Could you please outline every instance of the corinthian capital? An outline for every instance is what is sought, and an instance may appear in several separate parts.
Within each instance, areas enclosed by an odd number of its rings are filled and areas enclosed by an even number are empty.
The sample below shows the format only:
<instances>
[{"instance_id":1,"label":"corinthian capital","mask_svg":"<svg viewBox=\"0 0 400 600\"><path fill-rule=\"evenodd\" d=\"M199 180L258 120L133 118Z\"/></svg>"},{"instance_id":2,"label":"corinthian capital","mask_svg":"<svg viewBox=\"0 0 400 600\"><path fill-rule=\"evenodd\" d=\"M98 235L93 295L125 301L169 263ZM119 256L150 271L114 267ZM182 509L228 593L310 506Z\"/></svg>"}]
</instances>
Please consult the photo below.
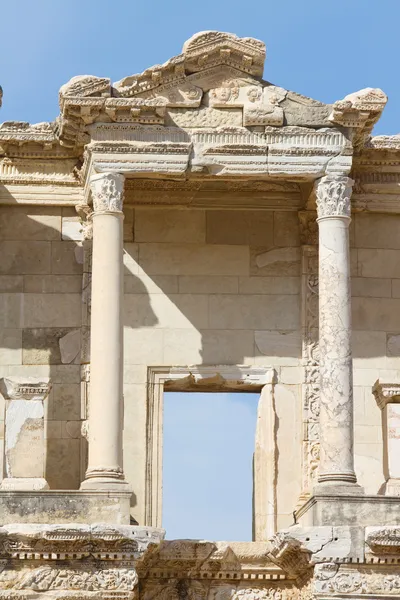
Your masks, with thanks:
<instances>
[{"instance_id":1,"label":"corinthian capital","mask_svg":"<svg viewBox=\"0 0 400 600\"><path fill-rule=\"evenodd\" d=\"M315 186L317 208L318 218L331 217L335 216L350 217L351 213L351 203L350 199L354 182L351 178L343 176L326 176L316 181Z\"/></svg>"},{"instance_id":2,"label":"corinthian capital","mask_svg":"<svg viewBox=\"0 0 400 600\"><path fill-rule=\"evenodd\" d=\"M93 175L90 180L90 186L92 194L94 213L101 212L121 212L123 207L124 185L125 178L122 174L110 172Z\"/></svg>"}]
</instances>

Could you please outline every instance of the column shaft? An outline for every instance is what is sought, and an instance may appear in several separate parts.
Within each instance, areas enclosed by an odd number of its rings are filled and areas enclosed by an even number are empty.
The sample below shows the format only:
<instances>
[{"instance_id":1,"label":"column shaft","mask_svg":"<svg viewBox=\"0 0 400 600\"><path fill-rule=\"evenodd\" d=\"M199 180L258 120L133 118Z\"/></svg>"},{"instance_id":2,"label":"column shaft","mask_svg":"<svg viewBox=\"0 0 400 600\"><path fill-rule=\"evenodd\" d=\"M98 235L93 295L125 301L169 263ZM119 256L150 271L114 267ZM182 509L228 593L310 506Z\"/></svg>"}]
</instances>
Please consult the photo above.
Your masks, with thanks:
<instances>
[{"instance_id":1,"label":"column shaft","mask_svg":"<svg viewBox=\"0 0 400 600\"><path fill-rule=\"evenodd\" d=\"M123 222L122 203L124 179L122 175L109 173L92 177L91 184L94 211L93 216L92 289L91 316L91 361L89 419L89 457L86 478L82 485L82 488L109 489L115 485L119 490L125 482L122 466L123 380L123 329L122 312L123 290Z\"/></svg>"},{"instance_id":2,"label":"column shaft","mask_svg":"<svg viewBox=\"0 0 400 600\"><path fill-rule=\"evenodd\" d=\"M346 177L331 177L327 176L318 181L316 185L319 232L319 326L320 372L321 381L320 390L320 459L319 482L341 485L356 484L353 453L353 399L352 376L351 335L351 300L349 235L350 213L350 198L353 181Z\"/></svg>"}]
</instances>

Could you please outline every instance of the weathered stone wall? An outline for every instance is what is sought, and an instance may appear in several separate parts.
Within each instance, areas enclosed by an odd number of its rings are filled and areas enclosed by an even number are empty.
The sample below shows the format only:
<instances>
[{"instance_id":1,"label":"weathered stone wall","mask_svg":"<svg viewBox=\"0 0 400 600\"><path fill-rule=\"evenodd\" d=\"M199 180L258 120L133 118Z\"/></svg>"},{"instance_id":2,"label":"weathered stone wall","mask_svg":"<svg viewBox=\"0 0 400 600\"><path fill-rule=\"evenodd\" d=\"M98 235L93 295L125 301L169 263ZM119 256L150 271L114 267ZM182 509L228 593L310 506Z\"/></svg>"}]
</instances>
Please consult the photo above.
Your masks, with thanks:
<instances>
[{"instance_id":1,"label":"weathered stone wall","mask_svg":"<svg viewBox=\"0 0 400 600\"><path fill-rule=\"evenodd\" d=\"M301 491L302 388L300 304L300 244L297 212L270 211L125 208L125 233L125 411L124 452L126 475L136 493L132 513L140 523L144 516L147 371L148 366L171 366L235 364L273 366L279 376L275 391L278 448L277 489L278 529L292 523L292 512ZM82 469L80 343L79 332L82 322L82 236L76 213L70 208L7 206L0 207L0 244L2 260L0 264L0 377L50 377L53 386L46 407L46 477L51 489L78 489L83 474ZM351 228L352 270L355 431L356 474L368 493L377 493L384 482L381 412L371 391L375 380L397 381L399 377L398 359L400 352L400 215L354 214ZM4 417L4 402L1 398L0 416Z\"/></svg>"},{"instance_id":2,"label":"weathered stone wall","mask_svg":"<svg viewBox=\"0 0 400 600\"><path fill-rule=\"evenodd\" d=\"M76 489L80 482L80 339L79 335L82 310L82 247L70 238L77 237L76 212L71 208L11 206L1 206L0 214L0 376L16 378L24 381L27 377L42 378L49 377L52 383L52 389L45 403L46 421L46 478L51 488L66 489ZM1 395L0 415L3 426L5 404Z\"/></svg>"},{"instance_id":3,"label":"weathered stone wall","mask_svg":"<svg viewBox=\"0 0 400 600\"><path fill-rule=\"evenodd\" d=\"M292 513L301 487L301 415L300 394L302 371L300 367L301 353L300 318L300 248L297 212L272 212L233 210L193 210L137 208L134 215L134 243L125 243L125 472L135 491L137 505L132 508L135 518L142 523L145 491L146 376L147 366L183 366L193 364L219 365L224 364L270 365L276 368L279 382L275 389L279 454L277 468L279 528L293 521Z\"/></svg>"},{"instance_id":4,"label":"weathered stone wall","mask_svg":"<svg viewBox=\"0 0 400 600\"><path fill-rule=\"evenodd\" d=\"M385 480L383 472L383 450L381 412L372 393L372 386L378 378L386 382L395 382L399 380L400 372L399 364L400 348L400 216L385 214L355 214L352 220L352 278L354 390L355 430L355 458L357 474L360 482L365 488L367 493L377 493Z\"/></svg>"}]
</instances>

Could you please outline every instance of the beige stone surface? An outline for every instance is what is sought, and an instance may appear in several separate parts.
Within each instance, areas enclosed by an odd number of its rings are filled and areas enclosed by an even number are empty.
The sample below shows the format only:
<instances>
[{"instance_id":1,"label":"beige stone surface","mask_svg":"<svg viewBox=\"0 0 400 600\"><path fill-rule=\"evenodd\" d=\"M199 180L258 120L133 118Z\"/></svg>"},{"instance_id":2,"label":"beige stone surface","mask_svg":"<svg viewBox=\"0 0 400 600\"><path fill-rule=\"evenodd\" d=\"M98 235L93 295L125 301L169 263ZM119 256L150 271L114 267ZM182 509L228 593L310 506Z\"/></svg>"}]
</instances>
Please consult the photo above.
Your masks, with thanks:
<instances>
[{"instance_id":1,"label":"beige stone surface","mask_svg":"<svg viewBox=\"0 0 400 600\"><path fill-rule=\"evenodd\" d=\"M43 241L13 241L0 241L0 251L2 256L2 260L0 266L0 275L46 274L51 272L51 243Z\"/></svg>"},{"instance_id":2,"label":"beige stone surface","mask_svg":"<svg viewBox=\"0 0 400 600\"><path fill-rule=\"evenodd\" d=\"M375 331L393 331L400 330L400 319L399 304L397 299L390 298L362 298L358 297L353 299L352 308L353 319L352 321L354 330Z\"/></svg>"},{"instance_id":3,"label":"beige stone surface","mask_svg":"<svg viewBox=\"0 0 400 600\"><path fill-rule=\"evenodd\" d=\"M26 207L22 206L8 207L2 206L0 209L0 240L61 240L61 209L57 207L46 208L42 207Z\"/></svg>"},{"instance_id":4,"label":"beige stone surface","mask_svg":"<svg viewBox=\"0 0 400 600\"><path fill-rule=\"evenodd\" d=\"M157 242L186 243L205 243L205 232L206 214L204 210L167 209L155 210L151 208L147 209L143 208L136 208L135 213L134 238L136 242Z\"/></svg>"},{"instance_id":5,"label":"beige stone surface","mask_svg":"<svg viewBox=\"0 0 400 600\"><path fill-rule=\"evenodd\" d=\"M239 211L215 210L206 212L206 240L208 244L219 244L263 246L273 245L273 232L274 216L272 212L249 211Z\"/></svg>"},{"instance_id":6,"label":"beige stone surface","mask_svg":"<svg viewBox=\"0 0 400 600\"><path fill-rule=\"evenodd\" d=\"M210 312L210 328L243 329L297 329L299 325L299 308L296 296L282 295L271 296L255 295L247 296L213 295L210 298L209 310Z\"/></svg>"},{"instance_id":7,"label":"beige stone surface","mask_svg":"<svg viewBox=\"0 0 400 600\"><path fill-rule=\"evenodd\" d=\"M53 274L67 274L69 275L82 273L82 263L77 256L76 251L77 245L75 242L65 241L60 242L53 242L51 247L52 249L52 258L51 269Z\"/></svg>"},{"instance_id":8,"label":"beige stone surface","mask_svg":"<svg viewBox=\"0 0 400 600\"><path fill-rule=\"evenodd\" d=\"M78 327L81 323L81 294L63 293L65 294L24 294L23 326L29 328L52 327Z\"/></svg>"},{"instance_id":9,"label":"beige stone surface","mask_svg":"<svg viewBox=\"0 0 400 600\"><path fill-rule=\"evenodd\" d=\"M300 246L300 232L298 215L296 212L282 211L274 211L274 236L273 240L276 247L281 247ZM265 245L261 243L260 245Z\"/></svg>"},{"instance_id":10,"label":"beige stone surface","mask_svg":"<svg viewBox=\"0 0 400 600\"><path fill-rule=\"evenodd\" d=\"M251 275L255 276L282 277L295 277L300 275L300 248L290 247L284 247L282 248L251 248Z\"/></svg>"},{"instance_id":11,"label":"beige stone surface","mask_svg":"<svg viewBox=\"0 0 400 600\"><path fill-rule=\"evenodd\" d=\"M359 214L355 216L355 243L358 248L393 249L400 249L399 233L400 229L400 215L378 214Z\"/></svg>"},{"instance_id":12,"label":"beige stone surface","mask_svg":"<svg viewBox=\"0 0 400 600\"><path fill-rule=\"evenodd\" d=\"M210 294L214 293L219 294L233 294L238 293L239 283L237 277L211 276L198 276L194 275L192 276L180 276L178 281L179 283L179 293L206 294Z\"/></svg>"},{"instance_id":13,"label":"beige stone surface","mask_svg":"<svg viewBox=\"0 0 400 600\"><path fill-rule=\"evenodd\" d=\"M364 277L387 278L399 278L400 276L399 256L400 254L398 250L390 249L360 249L358 251L358 275Z\"/></svg>"},{"instance_id":14,"label":"beige stone surface","mask_svg":"<svg viewBox=\"0 0 400 600\"><path fill-rule=\"evenodd\" d=\"M245 246L216 245L180 244L146 244L140 246L140 266L147 274L182 275L191 275L195 273L199 275L213 275L236 276L249 274L249 249Z\"/></svg>"}]
</instances>

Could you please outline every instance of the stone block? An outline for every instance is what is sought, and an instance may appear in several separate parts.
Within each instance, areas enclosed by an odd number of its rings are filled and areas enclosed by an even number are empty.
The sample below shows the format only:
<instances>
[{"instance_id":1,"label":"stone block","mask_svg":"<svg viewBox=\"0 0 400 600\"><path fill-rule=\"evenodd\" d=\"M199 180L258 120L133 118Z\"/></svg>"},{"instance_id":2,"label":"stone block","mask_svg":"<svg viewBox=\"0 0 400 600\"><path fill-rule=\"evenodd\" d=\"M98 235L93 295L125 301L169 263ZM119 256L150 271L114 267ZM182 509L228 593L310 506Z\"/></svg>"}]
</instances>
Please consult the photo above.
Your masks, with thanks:
<instances>
[{"instance_id":1,"label":"stone block","mask_svg":"<svg viewBox=\"0 0 400 600\"><path fill-rule=\"evenodd\" d=\"M302 337L300 331L294 331L282 330L280 331L272 330L266 331L255 331L255 338L256 352L269 357L282 357L301 358L302 354Z\"/></svg>"},{"instance_id":2,"label":"stone block","mask_svg":"<svg viewBox=\"0 0 400 600\"><path fill-rule=\"evenodd\" d=\"M62 431L61 426L63 422L62 421L48 420L47 420L45 424L45 438L48 439L58 439L62 437L61 432L62 434Z\"/></svg>"},{"instance_id":3,"label":"stone block","mask_svg":"<svg viewBox=\"0 0 400 600\"><path fill-rule=\"evenodd\" d=\"M164 331L161 329L133 329L132 327L124 326L124 363L132 365L139 364L154 365L163 364L163 339Z\"/></svg>"},{"instance_id":4,"label":"stone block","mask_svg":"<svg viewBox=\"0 0 400 600\"><path fill-rule=\"evenodd\" d=\"M23 276L19 275L0 275L0 293L16 293L24 291L24 280Z\"/></svg>"},{"instance_id":5,"label":"stone block","mask_svg":"<svg viewBox=\"0 0 400 600\"><path fill-rule=\"evenodd\" d=\"M396 298L400 298L400 279L393 279L392 282L392 297Z\"/></svg>"},{"instance_id":6,"label":"stone block","mask_svg":"<svg viewBox=\"0 0 400 600\"><path fill-rule=\"evenodd\" d=\"M58 327L79 327L81 324L82 302L80 294L24 294L24 318L23 323L25 328Z\"/></svg>"},{"instance_id":7,"label":"stone block","mask_svg":"<svg viewBox=\"0 0 400 600\"><path fill-rule=\"evenodd\" d=\"M210 300L210 329L254 329L277 330L296 330L299 326L299 304L296 296L284 295L267 296L261 295L234 296L230 295L211 295Z\"/></svg>"},{"instance_id":8,"label":"stone block","mask_svg":"<svg viewBox=\"0 0 400 600\"><path fill-rule=\"evenodd\" d=\"M81 431L82 427L82 420L69 420L67 421L61 421L61 437L64 439L81 439L82 435Z\"/></svg>"},{"instance_id":9,"label":"stone block","mask_svg":"<svg viewBox=\"0 0 400 600\"><path fill-rule=\"evenodd\" d=\"M300 277L239 277L239 294L266 294L270 295L281 294L300 294Z\"/></svg>"},{"instance_id":10,"label":"stone block","mask_svg":"<svg viewBox=\"0 0 400 600\"><path fill-rule=\"evenodd\" d=\"M386 355L386 333L383 331L352 331L352 337L351 335L353 359L359 359L385 357Z\"/></svg>"},{"instance_id":11,"label":"stone block","mask_svg":"<svg viewBox=\"0 0 400 600\"><path fill-rule=\"evenodd\" d=\"M47 446L46 471L46 479L51 489L62 490L60 489L71 490L75 490L79 488L80 484L80 439L47 439Z\"/></svg>"},{"instance_id":12,"label":"stone block","mask_svg":"<svg viewBox=\"0 0 400 600\"><path fill-rule=\"evenodd\" d=\"M79 420L81 413L80 384L54 384L53 386L53 392L51 400L53 407L53 416L54 420Z\"/></svg>"},{"instance_id":13,"label":"stone block","mask_svg":"<svg viewBox=\"0 0 400 600\"><path fill-rule=\"evenodd\" d=\"M400 355L400 334L388 334L387 337L387 356L392 356L399 357Z\"/></svg>"},{"instance_id":14,"label":"stone block","mask_svg":"<svg viewBox=\"0 0 400 600\"><path fill-rule=\"evenodd\" d=\"M61 356L59 343L62 338L72 331L67 328L35 328L33 329L24 329L22 332L22 362L27 365L42 364L59 364L61 361Z\"/></svg>"},{"instance_id":15,"label":"stone block","mask_svg":"<svg viewBox=\"0 0 400 600\"><path fill-rule=\"evenodd\" d=\"M64 364L68 364L74 362L80 363L81 337L81 333L80 329L76 329L69 332L64 336L59 339L59 345L61 356L61 362Z\"/></svg>"},{"instance_id":16,"label":"stone block","mask_svg":"<svg viewBox=\"0 0 400 600\"><path fill-rule=\"evenodd\" d=\"M186 244L142 244L140 248L140 266L149 275L157 274L170 275L209 275L236 276L249 274L249 249L245 246L229 246Z\"/></svg>"},{"instance_id":17,"label":"stone block","mask_svg":"<svg viewBox=\"0 0 400 600\"><path fill-rule=\"evenodd\" d=\"M263 248L251 248L250 267L251 275L257 276L297 277L300 273L300 267L301 255L300 248L291 247L267 249Z\"/></svg>"},{"instance_id":18,"label":"stone block","mask_svg":"<svg viewBox=\"0 0 400 600\"><path fill-rule=\"evenodd\" d=\"M129 525L130 492L121 493L104 491L89 492L81 490L65 492L62 487L62 491L55 490L38 492L2 491L0 495L0 510L3 525L20 523L22 518L25 524L48 524L55 521L59 524L73 523L101 523ZM65 442L73 442L70 446L71 451L75 450L77 440L61 440ZM54 482L58 483L60 475Z\"/></svg>"},{"instance_id":19,"label":"stone block","mask_svg":"<svg viewBox=\"0 0 400 600\"><path fill-rule=\"evenodd\" d=\"M228 277L220 276L179 276L179 293L204 294L213 293L230 294L234 294L238 293L238 278L232 276Z\"/></svg>"},{"instance_id":20,"label":"stone block","mask_svg":"<svg viewBox=\"0 0 400 600\"><path fill-rule=\"evenodd\" d=\"M135 208L124 205L123 210L124 215L123 228L123 238L125 242L133 242L134 238L134 224Z\"/></svg>"},{"instance_id":21,"label":"stone block","mask_svg":"<svg viewBox=\"0 0 400 600\"><path fill-rule=\"evenodd\" d=\"M390 279L371 278L363 277L353 277L351 281L351 289L353 297L386 297L390 298L392 295L392 287Z\"/></svg>"},{"instance_id":22,"label":"stone block","mask_svg":"<svg viewBox=\"0 0 400 600\"><path fill-rule=\"evenodd\" d=\"M64 241L60 242L52 242L52 274L79 274L83 272L82 266L83 260L80 260L75 251L76 251L77 246L76 242L68 241Z\"/></svg>"},{"instance_id":23,"label":"stone block","mask_svg":"<svg viewBox=\"0 0 400 600\"><path fill-rule=\"evenodd\" d=\"M15 293L14 294L6 293L2 293L0 296L0 328L13 329L21 328L23 321L24 299L24 295Z\"/></svg>"},{"instance_id":24,"label":"stone block","mask_svg":"<svg viewBox=\"0 0 400 600\"><path fill-rule=\"evenodd\" d=\"M254 331L244 331L208 330L198 331L194 329L176 329L164 332L164 364L177 365L183 366L193 364L244 364L254 356Z\"/></svg>"},{"instance_id":25,"label":"stone block","mask_svg":"<svg viewBox=\"0 0 400 600\"><path fill-rule=\"evenodd\" d=\"M400 313L398 300L391 298L365 298L355 297L352 302L352 321L354 330L375 331L395 331L400 330Z\"/></svg>"},{"instance_id":26,"label":"stone block","mask_svg":"<svg viewBox=\"0 0 400 600\"><path fill-rule=\"evenodd\" d=\"M274 217L274 232L273 245L276 247L281 247L300 246L300 239L299 220L297 212L283 211L276 211L273 213ZM258 244L262 246L266 244Z\"/></svg>"},{"instance_id":27,"label":"stone block","mask_svg":"<svg viewBox=\"0 0 400 600\"><path fill-rule=\"evenodd\" d=\"M363 277L386 278L400 278L400 251L391 249L358 249L358 275Z\"/></svg>"},{"instance_id":28,"label":"stone block","mask_svg":"<svg viewBox=\"0 0 400 600\"><path fill-rule=\"evenodd\" d=\"M51 368L51 374L53 383L81 383L81 375L80 373L81 367L79 364L69 365L62 365L58 364Z\"/></svg>"},{"instance_id":29,"label":"stone block","mask_svg":"<svg viewBox=\"0 0 400 600\"><path fill-rule=\"evenodd\" d=\"M199 329L208 327L208 296L199 294L170 294L169 296L158 294L151 295L145 294L130 294L124 296L124 322L125 326L135 328L145 327L164 328L168 329L175 328L183 329L195 327Z\"/></svg>"},{"instance_id":30,"label":"stone block","mask_svg":"<svg viewBox=\"0 0 400 600\"><path fill-rule=\"evenodd\" d=\"M124 280L124 290L125 294L169 294L178 293L178 277L174 275L155 275L149 276L144 273L140 273L135 275L125 275Z\"/></svg>"},{"instance_id":31,"label":"stone block","mask_svg":"<svg viewBox=\"0 0 400 600\"><path fill-rule=\"evenodd\" d=\"M252 211L240 210L236 211L218 210L211 210L206 212L206 240L208 244L218 244L264 246L264 247L273 246L273 226L274 218L272 212L264 211Z\"/></svg>"},{"instance_id":32,"label":"stone block","mask_svg":"<svg viewBox=\"0 0 400 600\"><path fill-rule=\"evenodd\" d=\"M61 237L61 209L57 207L10 206L0 206L0 239L5 240L59 240Z\"/></svg>"},{"instance_id":33,"label":"stone block","mask_svg":"<svg viewBox=\"0 0 400 600\"><path fill-rule=\"evenodd\" d=\"M23 278L24 293L81 293L82 287L82 275L25 275Z\"/></svg>"},{"instance_id":34,"label":"stone block","mask_svg":"<svg viewBox=\"0 0 400 600\"><path fill-rule=\"evenodd\" d=\"M47 274L51 272L51 242L41 241L0 241L0 253L2 257L0 264L0 274L14 275L35 274Z\"/></svg>"},{"instance_id":35,"label":"stone block","mask_svg":"<svg viewBox=\"0 0 400 600\"><path fill-rule=\"evenodd\" d=\"M0 329L0 365L17 365L22 363L22 329Z\"/></svg>"},{"instance_id":36,"label":"stone block","mask_svg":"<svg viewBox=\"0 0 400 600\"><path fill-rule=\"evenodd\" d=\"M135 208L135 214L134 237L135 242L184 243L205 243L205 211L201 210L174 209L170 208L161 209Z\"/></svg>"},{"instance_id":37,"label":"stone block","mask_svg":"<svg viewBox=\"0 0 400 600\"><path fill-rule=\"evenodd\" d=\"M297 385L303 383L303 369L299 366L282 366L280 369L280 375L279 380L281 384L288 385Z\"/></svg>"},{"instance_id":38,"label":"stone block","mask_svg":"<svg viewBox=\"0 0 400 600\"><path fill-rule=\"evenodd\" d=\"M365 213L355 214L355 243L358 248L396 249L400 249L400 216L393 214Z\"/></svg>"},{"instance_id":39,"label":"stone block","mask_svg":"<svg viewBox=\"0 0 400 600\"><path fill-rule=\"evenodd\" d=\"M358 368L353 368L353 382L355 386L357 385L364 386L368 386L372 387L379 377L379 369L375 368L364 369Z\"/></svg>"}]
</instances>

